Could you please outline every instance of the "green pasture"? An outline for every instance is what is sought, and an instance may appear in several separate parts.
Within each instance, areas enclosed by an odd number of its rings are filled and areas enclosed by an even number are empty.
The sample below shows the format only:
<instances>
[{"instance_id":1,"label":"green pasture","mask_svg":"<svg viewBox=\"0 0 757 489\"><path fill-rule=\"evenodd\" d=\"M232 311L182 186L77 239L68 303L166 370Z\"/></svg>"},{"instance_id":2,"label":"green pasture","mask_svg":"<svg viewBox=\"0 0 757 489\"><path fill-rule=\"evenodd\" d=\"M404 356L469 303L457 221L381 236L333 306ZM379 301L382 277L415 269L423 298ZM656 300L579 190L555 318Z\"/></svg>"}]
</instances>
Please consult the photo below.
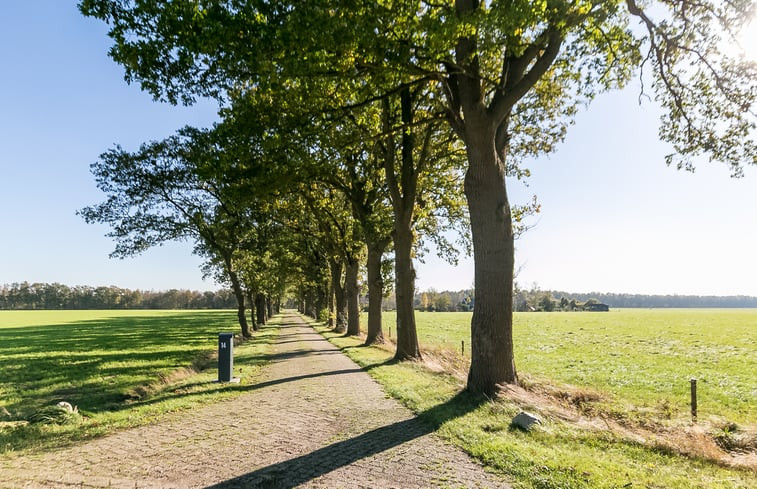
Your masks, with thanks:
<instances>
[{"instance_id":1,"label":"green pasture","mask_svg":"<svg viewBox=\"0 0 757 489\"><path fill-rule=\"evenodd\" d=\"M501 474L517 489L617 489L621 488L742 489L757 487L757 473L747 468L732 468L708 457L679 455L701 439L685 437L690 421L670 421L673 446L640 441L636 436L608 428L599 417L594 425L542 413L543 424L529 433L510 427L510 421L523 407L522 403L508 398L490 400L465 394L462 380L419 362L392 362L392 347L364 347L360 339L335 334L321 325L316 328L376 378L388 392L437 429L437 434L472 455L489 469ZM676 398L676 410L684 410L688 398L673 387L657 387L658 381L674 384L680 380L688 390L690 375L702 377L705 407L747 423L754 423L755 355L756 311L630 311L603 313L585 313L525 314L516 316L516 361L521 375L533 382L548 384L572 383L602 391L613 397L614 410L635 409L631 402L659 407L662 399ZM462 339L469 348L469 313L419 313L417 317L422 348L455 351L459 355ZM396 334L392 313L386 315L386 327ZM656 409L656 418L664 414Z\"/></svg>"},{"instance_id":2,"label":"green pasture","mask_svg":"<svg viewBox=\"0 0 757 489\"><path fill-rule=\"evenodd\" d=\"M616 408L626 410L628 402L641 411L650 410L653 416L675 417L689 415L690 378L698 378L698 404L700 417L716 416L738 423L757 423L757 310L705 309L623 309L607 313L587 312L516 313L514 319L514 338L516 366L520 375L530 381L566 384L594 389L609 395ZM460 353L465 341L465 361L470 359L470 313L417 312L416 318L421 349L443 349ZM395 315L390 311L383 316L385 332L391 327L395 336Z\"/></svg>"},{"instance_id":3,"label":"green pasture","mask_svg":"<svg viewBox=\"0 0 757 489\"><path fill-rule=\"evenodd\" d=\"M265 328L256 334L256 338L235 348L235 375L242 375L242 384L216 384L217 368L212 356L217 348L218 332L237 332L236 313L231 311L133 311L0 311L0 453L64 445L78 439L100 435L117 428L143 424L167 413L184 409L225 397L244 389L264 363L275 328ZM77 407L84 419L78 424L58 426L24 423L37 411L60 401L66 401Z\"/></svg>"}]
</instances>

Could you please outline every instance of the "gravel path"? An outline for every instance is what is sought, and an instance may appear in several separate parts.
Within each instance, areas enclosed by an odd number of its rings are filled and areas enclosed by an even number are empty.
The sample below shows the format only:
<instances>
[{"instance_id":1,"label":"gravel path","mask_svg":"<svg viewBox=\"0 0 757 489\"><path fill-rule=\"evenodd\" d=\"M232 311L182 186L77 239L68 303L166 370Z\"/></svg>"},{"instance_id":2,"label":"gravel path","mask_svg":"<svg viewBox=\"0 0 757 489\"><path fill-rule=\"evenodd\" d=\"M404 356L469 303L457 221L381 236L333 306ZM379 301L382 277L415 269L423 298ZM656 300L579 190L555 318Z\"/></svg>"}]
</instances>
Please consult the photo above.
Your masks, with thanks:
<instances>
[{"instance_id":1,"label":"gravel path","mask_svg":"<svg viewBox=\"0 0 757 489\"><path fill-rule=\"evenodd\" d=\"M290 487L335 488L504 487L510 487L494 476L485 472L464 453L437 438L430 427L384 393L381 387L353 362L295 315L287 315L277 338L272 362L249 392L237 398L198 408L155 424L121 432L62 451L0 461L0 488L59 488L82 487L143 488L286 488Z\"/></svg>"}]
</instances>

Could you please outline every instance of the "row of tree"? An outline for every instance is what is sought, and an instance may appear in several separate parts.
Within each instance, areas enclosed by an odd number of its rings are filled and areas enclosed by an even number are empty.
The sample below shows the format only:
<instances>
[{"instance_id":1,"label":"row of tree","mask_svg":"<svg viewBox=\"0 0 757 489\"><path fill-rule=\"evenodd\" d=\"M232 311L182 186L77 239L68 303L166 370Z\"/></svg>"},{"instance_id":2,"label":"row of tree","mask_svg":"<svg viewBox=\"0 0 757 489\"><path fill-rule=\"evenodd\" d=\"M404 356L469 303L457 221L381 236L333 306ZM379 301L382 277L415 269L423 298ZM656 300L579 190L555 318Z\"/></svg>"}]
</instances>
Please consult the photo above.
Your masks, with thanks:
<instances>
[{"instance_id":1,"label":"row of tree","mask_svg":"<svg viewBox=\"0 0 757 489\"><path fill-rule=\"evenodd\" d=\"M165 291L157 291L133 290L116 287L69 286L57 283L34 283L22 282L0 286L0 309L177 309L225 309L235 307L236 303L233 295L230 290L207 291L203 292L173 289Z\"/></svg>"},{"instance_id":2,"label":"row of tree","mask_svg":"<svg viewBox=\"0 0 757 489\"><path fill-rule=\"evenodd\" d=\"M414 256L423 251L422 240L430 240L448 257L456 252L447 230L458 229L471 242L476 266L469 390L492 393L500 383L517 383L512 342L514 240L524 217L538 208L535 202L514 207L508 199L506 179L528 177L524 159L555 150L578 107L602 91L625 85L640 65L652 70L655 99L665 108L660 136L676 149L668 162L691 168L693 157L703 153L729 165L737 175L744 164L755 163L754 122L749 111L755 97L753 64L721 56L717 33L744 26L752 4L748 0L659 2L641 5L634 1L498 1L458 0L454 2L310 0L306 2L109 0L81 0L81 12L108 22L112 57L126 68L126 80L138 82L157 99L188 104L200 97L213 97L221 103L220 122L210 129L185 128L166 140L147 143L133 153L116 146L91 167L107 201L80 211L85 220L110 224L118 257L137 253L166 240L193 240L196 252L206 258L206 272L229 284L237 301L242 335L252 334L245 316L246 301L264 314L279 296L295 292L301 309L315 316L322 308L331 310L335 329L351 334L360 332L357 277L360 263L366 263L369 301L367 343L382 341L381 308L388 268L384 255L392 250L397 313L396 359L420 358L414 315Z\"/></svg>"},{"instance_id":3,"label":"row of tree","mask_svg":"<svg viewBox=\"0 0 757 489\"><path fill-rule=\"evenodd\" d=\"M184 289L172 289L164 291L144 290L133 290L112 286L69 286L57 283L36 283L23 282L0 285L0 310L54 309L223 309L236 308L237 302L230 288L203 292ZM544 291L537 288L526 290L516 287L514 309L519 312L538 311L575 311L584 310L587 304L605 303L612 307L627 308L757 308L757 297L739 296L645 295L594 292L586 294L555 291ZM474 303L474 290L439 291L432 288L414 295L414 306L417 311L451 312L455 311L466 312L472 311ZM394 293L390 291L382 301L382 311L396 310ZM369 301L361 281L360 308L367 308ZM303 307L297 300L290 300L288 305L292 307Z\"/></svg>"},{"instance_id":4,"label":"row of tree","mask_svg":"<svg viewBox=\"0 0 757 489\"><path fill-rule=\"evenodd\" d=\"M474 294L474 290L450 291L437 291L433 288L415 295L415 301L416 309L422 311L446 312L457 311L469 311L473 310L474 302L473 298Z\"/></svg>"},{"instance_id":5,"label":"row of tree","mask_svg":"<svg viewBox=\"0 0 757 489\"><path fill-rule=\"evenodd\" d=\"M709 296L687 295L659 295L637 294L609 293L594 292L588 293L568 293L560 291L550 291L552 297L578 301L587 301L592 299L619 308L757 308L757 297L749 296Z\"/></svg>"},{"instance_id":6,"label":"row of tree","mask_svg":"<svg viewBox=\"0 0 757 489\"><path fill-rule=\"evenodd\" d=\"M604 304L594 297L589 297L582 299L577 299L569 294L561 293L556 294L550 291L543 291L536 288L529 290L520 289L516 286L514 297L514 309L518 312L536 312L571 311L593 311L597 305Z\"/></svg>"},{"instance_id":7,"label":"row of tree","mask_svg":"<svg viewBox=\"0 0 757 489\"><path fill-rule=\"evenodd\" d=\"M660 295L592 292L588 293L575 293L560 291L542 290L534 286L530 290L519 288L516 283L513 307L516 312L550 311L580 311L596 309L598 304L604 304L614 308L757 308L757 297L749 296L707 296L685 295ZM474 290L440 291L430 289L415 295L415 310L426 311L471 311L474 304Z\"/></svg>"}]
</instances>

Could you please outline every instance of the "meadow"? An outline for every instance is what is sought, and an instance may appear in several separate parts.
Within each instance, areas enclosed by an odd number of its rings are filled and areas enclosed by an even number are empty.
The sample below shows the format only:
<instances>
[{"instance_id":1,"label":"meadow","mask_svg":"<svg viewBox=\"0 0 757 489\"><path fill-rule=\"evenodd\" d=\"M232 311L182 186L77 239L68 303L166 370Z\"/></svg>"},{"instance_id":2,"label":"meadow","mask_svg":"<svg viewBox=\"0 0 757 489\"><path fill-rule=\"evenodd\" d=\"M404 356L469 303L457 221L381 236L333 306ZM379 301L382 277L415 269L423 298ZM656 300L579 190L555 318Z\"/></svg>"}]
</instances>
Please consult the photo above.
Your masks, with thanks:
<instances>
[{"instance_id":1,"label":"meadow","mask_svg":"<svg viewBox=\"0 0 757 489\"><path fill-rule=\"evenodd\" d=\"M617 309L606 313L516 313L513 322L516 366L525 383L544 383L591 388L622 405L631 403L640 410L658 410L667 417L689 415L690 379L697 378L697 400L699 417L718 416L737 423L757 423L757 309ZM463 372L470 362L470 312L417 312L416 317L420 347L433 355L439 353L458 356ZM383 318L385 333L395 326L395 314L387 311Z\"/></svg>"},{"instance_id":2,"label":"meadow","mask_svg":"<svg viewBox=\"0 0 757 489\"><path fill-rule=\"evenodd\" d=\"M666 416L689 416L690 378L698 379L698 412L700 417L717 416L738 423L757 423L757 309L625 309L602 313L515 313L514 318L515 367L525 382L565 385L590 388L625 407L629 403L640 409L657 409ZM470 313L460 312L450 313L418 312L416 317L420 347L431 353L452 352L461 359L465 371L470 360ZM382 317L385 331L395 327L395 313L389 312Z\"/></svg>"},{"instance_id":3,"label":"meadow","mask_svg":"<svg viewBox=\"0 0 757 489\"><path fill-rule=\"evenodd\" d=\"M166 414L235 395L254 379L266 359L275 328L263 328L254 339L235 348L235 375L242 377L242 384L218 384L215 357L218 332L237 332L236 314L231 311L133 311L0 311L0 453L6 453L60 447L82 439L103 435L116 429L148 423ZM77 407L81 417L80 422L62 425L26 423L36 412L63 400Z\"/></svg>"},{"instance_id":4,"label":"meadow","mask_svg":"<svg viewBox=\"0 0 757 489\"><path fill-rule=\"evenodd\" d=\"M392 362L392 346L364 348L360 339L335 335L319 325L318 329L382 383L387 393L439 428L438 434L478 459L488 469L504 474L516 488L538 489L646 487L651 488L757 488L757 439L742 438L744 433L754 433L757 405L757 310L621 310L608 313L526 313L515 315L516 364L525 389L514 389L495 399L474 398L462 392L470 349L469 329L470 313L417 313L417 321L425 362ZM214 355L218 332L238 330L233 311L0 311L0 455L10 456L63 447L117 430L156 421L167 415L240 394L249 389L266 362L277 330L275 320L235 350L235 375L242 375L242 384L217 384ZM77 423L63 425L27 423L37 410L63 400L77 406L83 416ZM529 433L511 428L509 420L523 408L541 416L543 424ZM693 425L688 412L689 378L699 378L699 421ZM385 331L394 330L394 314L385 314ZM748 441L746 445L729 446L720 442Z\"/></svg>"},{"instance_id":5,"label":"meadow","mask_svg":"<svg viewBox=\"0 0 757 489\"><path fill-rule=\"evenodd\" d=\"M757 310L615 310L608 313L525 313L514 316L516 363L524 389L508 389L499 397L486 402L461 394L470 353L470 313L417 313L416 318L424 362L391 362L393 346L364 348L357 339L337 336L321 327L321 332L372 374L390 394L421 416L441 425L438 434L467 451L490 469L504 474L517 488L749 488L757 486ZM530 433L511 428L510 419L522 409L536 413L544 423ZM699 379L699 418L693 424L689 411L689 379ZM384 316L385 333L396 335L393 313Z\"/></svg>"}]
</instances>

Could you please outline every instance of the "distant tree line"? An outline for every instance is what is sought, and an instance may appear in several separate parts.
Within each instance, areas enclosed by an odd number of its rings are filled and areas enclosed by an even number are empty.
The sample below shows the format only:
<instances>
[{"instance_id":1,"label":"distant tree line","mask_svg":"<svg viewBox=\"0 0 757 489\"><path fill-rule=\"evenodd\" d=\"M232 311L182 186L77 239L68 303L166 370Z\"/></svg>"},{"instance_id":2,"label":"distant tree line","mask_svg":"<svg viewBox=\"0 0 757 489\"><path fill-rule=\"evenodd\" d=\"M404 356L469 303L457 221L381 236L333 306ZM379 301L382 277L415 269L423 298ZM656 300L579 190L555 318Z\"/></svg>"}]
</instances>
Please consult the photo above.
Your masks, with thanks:
<instances>
[{"instance_id":1,"label":"distant tree line","mask_svg":"<svg viewBox=\"0 0 757 489\"><path fill-rule=\"evenodd\" d=\"M519 312L543 312L566 311L592 311L599 310L595 307L601 305L611 306L610 305L598 299L595 295L587 296L580 294L574 294L550 291L543 291L537 288L526 290L516 286L513 302L514 311ZM605 308L600 310L608 310L603 306Z\"/></svg>"},{"instance_id":2,"label":"distant tree line","mask_svg":"<svg viewBox=\"0 0 757 489\"><path fill-rule=\"evenodd\" d=\"M552 296L556 298L566 297L580 301L595 299L612 307L623 308L757 308L757 297L740 295L736 296L708 296L686 295L657 295L639 294L605 293L592 292L588 293L570 293L559 291L551 291Z\"/></svg>"},{"instance_id":3,"label":"distant tree line","mask_svg":"<svg viewBox=\"0 0 757 489\"><path fill-rule=\"evenodd\" d=\"M513 301L514 312L584 311L591 310L596 304L606 304L612 308L757 308L757 297L747 296L706 296L684 295L654 295L592 292L588 293L574 293L562 291L541 290L537 286L528 290L516 286ZM416 310L444 312L453 311L472 311L474 303L474 290L446 291L437 291L433 288L415 294L414 302Z\"/></svg>"},{"instance_id":4,"label":"distant tree line","mask_svg":"<svg viewBox=\"0 0 757 489\"><path fill-rule=\"evenodd\" d=\"M414 310L418 311L437 312L473 311L473 290L449 291L438 291L431 287L427 291L415 293L413 299ZM382 311L396 311L396 296L394 291L390 289L382 301ZM360 305L363 311L368 311L369 299L367 295L363 292L360 296Z\"/></svg>"},{"instance_id":5,"label":"distant tree line","mask_svg":"<svg viewBox=\"0 0 757 489\"><path fill-rule=\"evenodd\" d=\"M13 310L42 309L223 309L236 307L235 297L230 290L207 291L205 292L173 289L165 291L153 291L133 290L116 287L69 286L57 283L33 283L23 282L0 286L0 309Z\"/></svg>"},{"instance_id":6,"label":"distant tree line","mask_svg":"<svg viewBox=\"0 0 757 489\"><path fill-rule=\"evenodd\" d=\"M472 311L474 303L473 300L474 295L472 290L450 291L445 291L439 292L432 288L426 291L415 295L415 309L421 311L447 312L458 311Z\"/></svg>"}]
</instances>

